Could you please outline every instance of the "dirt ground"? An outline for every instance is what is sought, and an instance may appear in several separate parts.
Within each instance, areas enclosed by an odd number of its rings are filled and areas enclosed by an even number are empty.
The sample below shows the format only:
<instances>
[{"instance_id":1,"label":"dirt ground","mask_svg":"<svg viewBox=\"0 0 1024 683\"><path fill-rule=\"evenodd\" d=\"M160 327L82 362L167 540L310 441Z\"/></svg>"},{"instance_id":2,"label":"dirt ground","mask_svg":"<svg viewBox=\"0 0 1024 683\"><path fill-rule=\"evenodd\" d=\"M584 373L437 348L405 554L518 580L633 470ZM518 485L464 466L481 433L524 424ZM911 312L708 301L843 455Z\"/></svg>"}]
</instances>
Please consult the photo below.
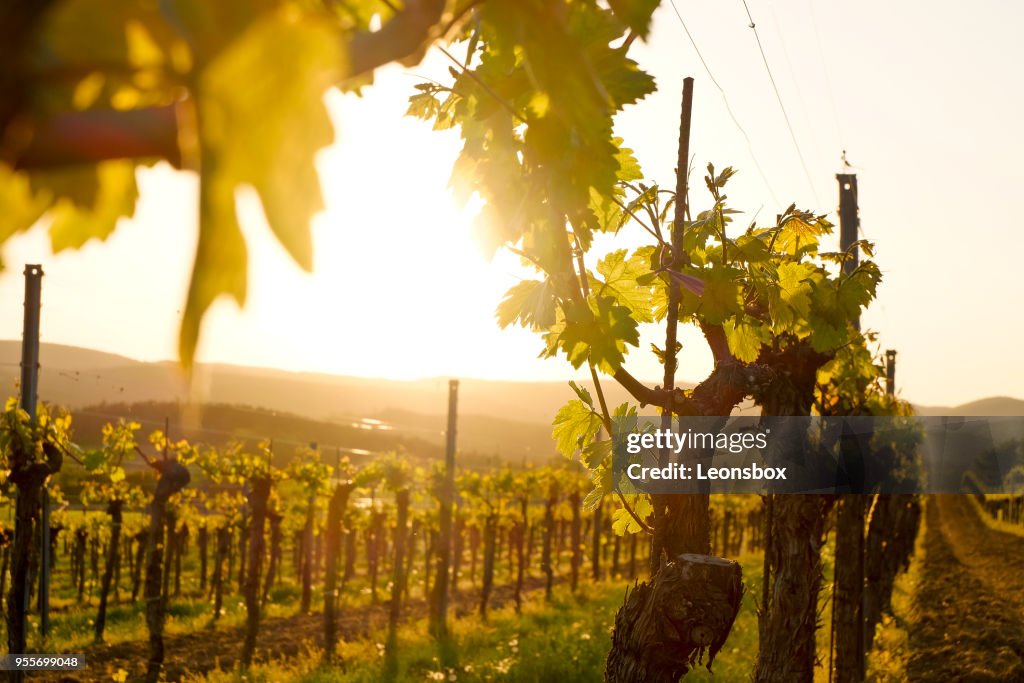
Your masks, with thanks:
<instances>
[{"instance_id":1,"label":"dirt ground","mask_svg":"<svg viewBox=\"0 0 1024 683\"><path fill-rule=\"evenodd\" d=\"M165 675L167 681L178 681L187 674L202 674L217 668L228 669L234 666L241 652L244 634L241 628L207 630L165 636ZM91 672L41 672L29 675L27 680L54 683L90 683L96 681L110 681L113 673L123 668L128 674L128 681L143 680L148 654L147 634L144 629L139 632L139 640L91 647L84 652ZM305 654L311 646L323 646L323 619L321 613L263 620L261 624L256 655L256 661L291 659ZM340 611L338 630L341 638L347 640L363 638L387 625L388 601L383 599L378 605ZM460 592L453 606L456 616L477 610L479 590ZM509 603L514 599L513 586L494 586L489 605L493 610ZM408 601L403 609L403 619L423 618L428 610L425 600L419 598ZM541 589L544 579L532 577L524 584L524 593Z\"/></svg>"},{"instance_id":2,"label":"dirt ground","mask_svg":"<svg viewBox=\"0 0 1024 683\"><path fill-rule=\"evenodd\" d=\"M909 658L906 671L911 681L1024 682L1024 538L987 528L966 496L951 495L930 497L926 506L925 560L915 598L913 621L909 628Z\"/></svg>"}]
</instances>

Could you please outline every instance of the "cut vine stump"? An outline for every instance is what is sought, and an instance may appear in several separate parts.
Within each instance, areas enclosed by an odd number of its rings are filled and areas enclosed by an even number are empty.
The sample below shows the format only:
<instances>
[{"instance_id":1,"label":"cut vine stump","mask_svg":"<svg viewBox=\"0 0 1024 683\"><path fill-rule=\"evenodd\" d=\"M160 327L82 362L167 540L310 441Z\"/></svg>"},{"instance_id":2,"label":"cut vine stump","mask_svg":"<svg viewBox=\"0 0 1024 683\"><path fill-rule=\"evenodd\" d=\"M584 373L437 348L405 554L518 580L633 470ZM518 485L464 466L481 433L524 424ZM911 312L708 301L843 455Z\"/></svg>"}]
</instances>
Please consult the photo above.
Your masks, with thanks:
<instances>
[{"instance_id":1,"label":"cut vine stump","mask_svg":"<svg viewBox=\"0 0 1024 683\"><path fill-rule=\"evenodd\" d=\"M638 584L626 595L623 607L617 614L612 640L612 648L606 663L605 676L606 683L677 683L684 674L700 663L710 669L713 659L725 642L739 609L743 591L741 566L736 562L706 555L682 554L674 561L662 566L650 581Z\"/></svg>"}]
</instances>

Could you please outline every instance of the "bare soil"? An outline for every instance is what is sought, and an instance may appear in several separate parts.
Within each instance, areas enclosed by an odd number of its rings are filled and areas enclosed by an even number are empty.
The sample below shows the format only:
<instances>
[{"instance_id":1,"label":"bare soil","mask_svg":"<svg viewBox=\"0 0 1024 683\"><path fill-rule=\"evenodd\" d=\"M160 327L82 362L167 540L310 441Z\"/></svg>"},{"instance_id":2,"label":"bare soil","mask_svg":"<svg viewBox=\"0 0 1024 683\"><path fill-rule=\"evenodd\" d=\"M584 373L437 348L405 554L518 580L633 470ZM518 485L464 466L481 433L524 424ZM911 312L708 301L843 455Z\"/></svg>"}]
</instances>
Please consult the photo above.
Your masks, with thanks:
<instances>
[{"instance_id":1,"label":"bare soil","mask_svg":"<svg viewBox=\"0 0 1024 683\"><path fill-rule=\"evenodd\" d=\"M909 680L925 682L1024 682L1024 538L989 528L982 522L967 496L950 495L929 497L926 506L925 558L920 582L915 597L913 623L909 625L909 658L906 669Z\"/></svg>"}]
</instances>

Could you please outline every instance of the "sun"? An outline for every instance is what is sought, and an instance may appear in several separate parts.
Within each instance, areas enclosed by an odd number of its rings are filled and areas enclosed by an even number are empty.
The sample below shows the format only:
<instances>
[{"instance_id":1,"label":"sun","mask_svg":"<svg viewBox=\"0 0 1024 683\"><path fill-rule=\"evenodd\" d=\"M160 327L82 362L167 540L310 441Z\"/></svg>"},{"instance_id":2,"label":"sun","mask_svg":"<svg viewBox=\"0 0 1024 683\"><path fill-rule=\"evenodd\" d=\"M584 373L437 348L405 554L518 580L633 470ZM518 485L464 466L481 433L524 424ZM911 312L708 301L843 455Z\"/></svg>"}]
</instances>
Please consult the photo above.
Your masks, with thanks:
<instances>
[{"instance_id":1,"label":"sun","mask_svg":"<svg viewBox=\"0 0 1024 683\"><path fill-rule=\"evenodd\" d=\"M245 233L250 250L250 292L245 310L233 312L230 304L217 305L202 351L206 357L223 357L232 344L236 355L258 339L259 348L253 361L285 368L403 379L447 375L508 378L509 369L531 379L545 376L553 363L536 361L541 340L525 330L498 330L493 313L507 289L529 274L510 253L484 254L475 238L473 224L482 202L457 203L449 186L449 173L462 145L457 132L434 132L426 123L403 116L405 102L416 80L398 69L378 75L376 83L361 96L331 92L326 100L337 130L337 142L317 157L325 210L314 222L315 265L312 274L301 274L281 252L267 229L255 196L240 196ZM290 360L279 357L284 349L292 349Z\"/></svg>"}]
</instances>

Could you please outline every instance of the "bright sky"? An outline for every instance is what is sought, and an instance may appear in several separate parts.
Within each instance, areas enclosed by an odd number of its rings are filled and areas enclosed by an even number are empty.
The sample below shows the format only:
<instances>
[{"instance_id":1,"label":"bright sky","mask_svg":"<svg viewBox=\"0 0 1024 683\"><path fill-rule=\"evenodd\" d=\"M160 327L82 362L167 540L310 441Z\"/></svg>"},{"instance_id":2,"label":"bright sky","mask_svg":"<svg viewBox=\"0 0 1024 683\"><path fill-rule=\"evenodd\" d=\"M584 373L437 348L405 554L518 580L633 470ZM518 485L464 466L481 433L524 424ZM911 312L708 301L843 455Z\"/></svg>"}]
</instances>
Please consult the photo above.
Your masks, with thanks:
<instances>
[{"instance_id":1,"label":"bright sky","mask_svg":"<svg viewBox=\"0 0 1024 683\"><path fill-rule=\"evenodd\" d=\"M741 0L675 0L750 143L749 149L668 4L658 12L649 44L637 46L635 56L658 80L661 91L622 115L616 130L635 149L648 177L672 183L682 76L697 78L692 149L699 170L709 161L741 169L729 192L733 206L768 219L794 200L802 207L834 212L840 152L845 149L859 176L862 228L876 244L885 281L864 325L880 332L883 347L899 349L898 382L904 397L923 404L954 404L991 395L1024 395L1024 321L1019 304L1024 231L1019 210L1019 164L1024 155L1024 98L1019 87L1024 44L1016 33L1024 17L1024 5L997 0L931 0L828 2L821 0L747 0L814 186L804 172L769 81ZM250 293L245 311L222 301L206 319L200 360L368 376L402 378L441 376L562 380L574 376L565 362L536 360L541 342L526 330L497 330L492 313L503 292L525 274L508 254L487 262L469 235L472 209L462 210L453 203L446 182L460 145L456 133L434 133L424 124L400 116L418 75L443 74L447 66L434 54L424 66L408 70L385 69L363 99L331 93L328 98L339 140L318 159L328 209L315 221L316 267L313 275L303 274L276 245L251 197L241 197L250 252ZM110 241L52 257L43 226L7 242L2 256L9 269L0 276L0 338L18 338L22 327L21 263L44 263L42 338L151 360L175 358L178 323L196 238L195 178L161 167L141 173L142 195L135 218L121 225ZM698 335L683 338L680 377L693 381L707 375L711 360ZM638 350L627 361L635 375L656 378L660 369L650 352ZM692 195L696 209L707 202L698 182Z\"/></svg>"}]
</instances>

